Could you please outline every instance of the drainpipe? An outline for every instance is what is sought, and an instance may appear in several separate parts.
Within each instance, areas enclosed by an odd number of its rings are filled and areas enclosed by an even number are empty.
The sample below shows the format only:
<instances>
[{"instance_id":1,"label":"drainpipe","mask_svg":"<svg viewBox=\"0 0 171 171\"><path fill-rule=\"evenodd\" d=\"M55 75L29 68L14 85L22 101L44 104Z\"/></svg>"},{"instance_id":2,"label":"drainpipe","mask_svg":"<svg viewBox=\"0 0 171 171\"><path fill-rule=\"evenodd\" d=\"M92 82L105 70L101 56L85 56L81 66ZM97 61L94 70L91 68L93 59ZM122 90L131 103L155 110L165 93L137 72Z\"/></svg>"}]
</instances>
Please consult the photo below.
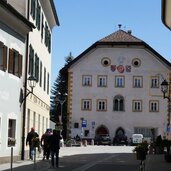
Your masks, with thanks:
<instances>
[{"instance_id":1,"label":"drainpipe","mask_svg":"<svg viewBox=\"0 0 171 171\"><path fill-rule=\"evenodd\" d=\"M26 98L23 102L23 116L22 131L22 139L21 154L21 160L24 160L25 158L25 130L26 114ZM27 81L28 65L28 57L29 41L29 32L26 37L26 45L25 60L25 71L24 75L25 73L24 78L24 97L26 97L27 91ZM27 18L29 21L29 14L30 4L30 0L28 0L27 3L28 3L27 6Z\"/></svg>"}]
</instances>

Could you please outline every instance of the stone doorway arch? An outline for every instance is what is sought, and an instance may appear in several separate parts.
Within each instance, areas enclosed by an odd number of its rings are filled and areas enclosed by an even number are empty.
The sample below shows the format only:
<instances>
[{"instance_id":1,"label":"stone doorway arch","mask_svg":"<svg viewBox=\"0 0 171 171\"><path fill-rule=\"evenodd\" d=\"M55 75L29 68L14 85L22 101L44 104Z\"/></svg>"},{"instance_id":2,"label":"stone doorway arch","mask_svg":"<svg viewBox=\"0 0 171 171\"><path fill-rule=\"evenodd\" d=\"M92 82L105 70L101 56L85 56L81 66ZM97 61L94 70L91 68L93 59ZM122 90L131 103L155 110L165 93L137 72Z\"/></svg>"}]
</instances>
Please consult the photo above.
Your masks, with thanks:
<instances>
[{"instance_id":1,"label":"stone doorway arch","mask_svg":"<svg viewBox=\"0 0 171 171\"><path fill-rule=\"evenodd\" d=\"M109 131L107 127L103 125L99 126L96 130L95 134L97 135L104 134L109 134Z\"/></svg>"},{"instance_id":2,"label":"stone doorway arch","mask_svg":"<svg viewBox=\"0 0 171 171\"><path fill-rule=\"evenodd\" d=\"M117 136L121 136L125 135L125 130L121 127L117 128L117 129L115 133L115 138Z\"/></svg>"}]
</instances>

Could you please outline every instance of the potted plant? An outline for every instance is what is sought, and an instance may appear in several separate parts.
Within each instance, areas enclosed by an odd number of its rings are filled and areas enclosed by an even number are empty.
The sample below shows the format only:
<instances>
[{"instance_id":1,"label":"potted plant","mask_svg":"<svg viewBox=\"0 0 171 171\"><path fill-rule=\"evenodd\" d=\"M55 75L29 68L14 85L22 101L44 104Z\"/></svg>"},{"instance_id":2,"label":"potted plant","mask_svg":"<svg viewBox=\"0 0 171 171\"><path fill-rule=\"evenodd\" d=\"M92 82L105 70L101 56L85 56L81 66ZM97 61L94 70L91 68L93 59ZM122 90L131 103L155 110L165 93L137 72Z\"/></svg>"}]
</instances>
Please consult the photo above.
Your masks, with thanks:
<instances>
[{"instance_id":1,"label":"potted plant","mask_svg":"<svg viewBox=\"0 0 171 171\"><path fill-rule=\"evenodd\" d=\"M167 162L171 163L171 140L164 139L162 142L163 147L166 148L166 152L164 156L166 161Z\"/></svg>"},{"instance_id":2,"label":"potted plant","mask_svg":"<svg viewBox=\"0 0 171 171\"><path fill-rule=\"evenodd\" d=\"M145 160L146 159L146 155L147 155L149 148L148 150L148 145L147 141L143 141L143 142L138 144L133 150L133 152L137 152L136 153L137 160Z\"/></svg>"}]
</instances>

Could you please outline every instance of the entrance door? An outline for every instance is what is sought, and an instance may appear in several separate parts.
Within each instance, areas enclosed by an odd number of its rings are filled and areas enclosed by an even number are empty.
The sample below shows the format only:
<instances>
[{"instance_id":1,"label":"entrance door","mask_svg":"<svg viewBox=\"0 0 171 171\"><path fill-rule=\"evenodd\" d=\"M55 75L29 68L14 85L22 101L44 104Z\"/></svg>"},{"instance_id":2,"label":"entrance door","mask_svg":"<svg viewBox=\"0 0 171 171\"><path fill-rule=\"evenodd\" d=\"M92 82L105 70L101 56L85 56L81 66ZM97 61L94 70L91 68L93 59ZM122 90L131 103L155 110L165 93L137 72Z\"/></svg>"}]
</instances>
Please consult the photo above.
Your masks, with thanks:
<instances>
[{"instance_id":1,"label":"entrance door","mask_svg":"<svg viewBox=\"0 0 171 171\"><path fill-rule=\"evenodd\" d=\"M96 135L105 134L109 134L109 133L108 129L104 126L103 125L99 127L96 129Z\"/></svg>"}]
</instances>

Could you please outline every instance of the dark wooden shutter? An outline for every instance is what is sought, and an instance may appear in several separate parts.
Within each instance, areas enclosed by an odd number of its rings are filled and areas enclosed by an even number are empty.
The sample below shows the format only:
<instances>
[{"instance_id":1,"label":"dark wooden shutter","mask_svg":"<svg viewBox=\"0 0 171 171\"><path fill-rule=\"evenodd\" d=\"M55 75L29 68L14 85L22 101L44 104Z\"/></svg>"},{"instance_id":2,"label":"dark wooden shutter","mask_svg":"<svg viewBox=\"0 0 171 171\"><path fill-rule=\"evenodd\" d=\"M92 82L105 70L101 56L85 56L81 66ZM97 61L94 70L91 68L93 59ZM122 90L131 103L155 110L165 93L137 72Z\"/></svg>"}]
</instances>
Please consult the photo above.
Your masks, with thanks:
<instances>
[{"instance_id":1,"label":"dark wooden shutter","mask_svg":"<svg viewBox=\"0 0 171 171\"><path fill-rule=\"evenodd\" d=\"M19 63L18 61L19 66L18 64L18 68L19 74L18 72L19 75L17 76L21 77L22 75L22 66L23 68L22 59L23 57L20 53L18 56Z\"/></svg>"},{"instance_id":2,"label":"dark wooden shutter","mask_svg":"<svg viewBox=\"0 0 171 171\"><path fill-rule=\"evenodd\" d=\"M7 69L7 46L4 45L3 48L3 70L6 71Z\"/></svg>"},{"instance_id":3,"label":"dark wooden shutter","mask_svg":"<svg viewBox=\"0 0 171 171\"><path fill-rule=\"evenodd\" d=\"M14 51L11 49L9 49L9 57L8 70L9 73L14 73Z\"/></svg>"}]
</instances>

